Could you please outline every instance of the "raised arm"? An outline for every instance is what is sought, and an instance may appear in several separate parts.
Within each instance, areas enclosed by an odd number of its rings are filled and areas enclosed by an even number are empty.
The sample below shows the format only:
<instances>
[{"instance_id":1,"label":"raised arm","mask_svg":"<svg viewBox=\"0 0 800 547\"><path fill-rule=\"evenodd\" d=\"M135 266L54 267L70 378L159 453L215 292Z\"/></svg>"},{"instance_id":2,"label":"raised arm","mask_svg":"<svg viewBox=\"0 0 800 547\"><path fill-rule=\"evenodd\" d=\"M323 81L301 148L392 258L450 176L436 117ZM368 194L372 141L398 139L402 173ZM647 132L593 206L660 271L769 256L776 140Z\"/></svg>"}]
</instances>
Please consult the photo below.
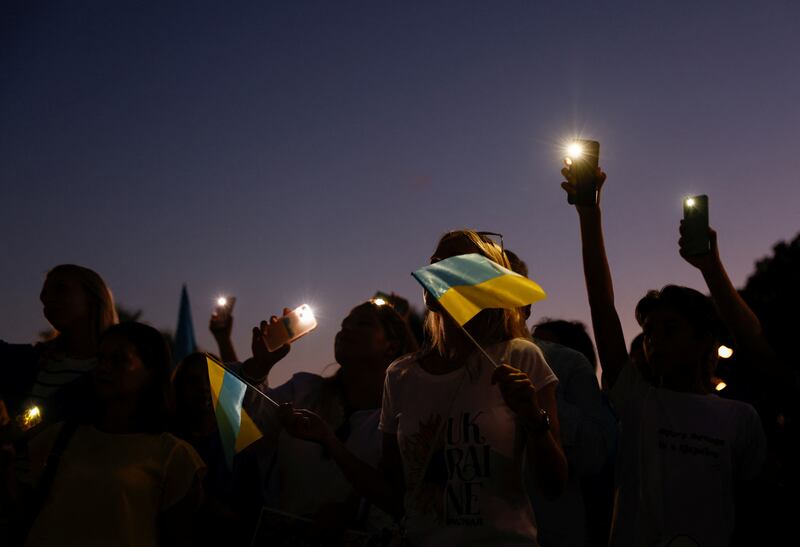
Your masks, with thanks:
<instances>
[{"instance_id":1,"label":"raised arm","mask_svg":"<svg viewBox=\"0 0 800 547\"><path fill-rule=\"evenodd\" d=\"M227 363L239 361L231 339L233 322L233 316L229 314L227 315L220 315L214 311L209 322L209 329L214 337L219 349L219 354L222 361Z\"/></svg>"},{"instance_id":2,"label":"raised arm","mask_svg":"<svg viewBox=\"0 0 800 547\"><path fill-rule=\"evenodd\" d=\"M764 336L760 321L736 290L725 269L719 254L716 231L709 228L710 251L702 255L690 255L685 252L685 233L683 220L681 221L679 242L680 254L686 261L700 271L704 279L723 322L733 337L738 349L754 362L761 363L763 377L769 384L788 386L795 382L790 370L783 366Z\"/></svg>"},{"instance_id":3,"label":"raised arm","mask_svg":"<svg viewBox=\"0 0 800 547\"><path fill-rule=\"evenodd\" d=\"M628 361L628 353L620 320L614 302L614 293L612 280L604 243L599 195L607 175L598 169L597 173L598 195L598 204L594 206L576 206L580 223L583 267L595 339L602 371L603 387L607 389L614 385L622 369ZM576 191L575 178L567 166L561 171L566 180L561 186L568 194L574 195Z\"/></svg>"},{"instance_id":4,"label":"raised arm","mask_svg":"<svg viewBox=\"0 0 800 547\"><path fill-rule=\"evenodd\" d=\"M274 365L286 356L290 350L290 345L286 344L272 352L267 348L266 337L270 327L279 321L274 315L269 322L265 321L261 321L260 326L252 328L252 340L251 345L252 353L252 357L243 363L242 371L248 379L260 384L264 387L268 387L268 376ZM284 308L284 315L291 312L288 308Z\"/></svg>"}]
</instances>

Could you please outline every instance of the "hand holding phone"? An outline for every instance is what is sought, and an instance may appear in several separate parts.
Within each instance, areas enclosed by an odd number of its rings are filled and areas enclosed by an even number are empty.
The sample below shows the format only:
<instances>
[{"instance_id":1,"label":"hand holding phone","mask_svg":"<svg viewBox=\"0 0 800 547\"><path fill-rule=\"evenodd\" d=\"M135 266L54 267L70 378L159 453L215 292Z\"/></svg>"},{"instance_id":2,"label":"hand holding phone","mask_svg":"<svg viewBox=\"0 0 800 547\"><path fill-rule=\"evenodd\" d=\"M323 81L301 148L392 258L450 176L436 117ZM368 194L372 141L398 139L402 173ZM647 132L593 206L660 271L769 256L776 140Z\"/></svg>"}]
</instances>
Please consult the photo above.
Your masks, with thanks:
<instances>
[{"instance_id":1,"label":"hand holding phone","mask_svg":"<svg viewBox=\"0 0 800 547\"><path fill-rule=\"evenodd\" d=\"M707 254L711 249L711 245L709 231L709 207L707 194L688 197L683 201L683 215L681 249L682 253L688 256L695 256Z\"/></svg>"},{"instance_id":2,"label":"hand holding phone","mask_svg":"<svg viewBox=\"0 0 800 547\"><path fill-rule=\"evenodd\" d=\"M568 203L580 206L595 206L598 202L599 183L597 174L599 163L599 151L600 145L598 141L578 139L572 142L568 147L565 162L567 164L570 177L574 182L574 193L568 192Z\"/></svg>"},{"instance_id":3,"label":"hand holding phone","mask_svg":"<svg viewBox=\"0 0 800 547\"><path fill-rule=\"evenodd\" d=\"M272 352L283 346L292 342L309 333L317 327L317 322L311 309L308 305L304 304L279 318L276 318L264 327L264 336L268 350Z\"/></svg>"},{"instance_id":4,"label":"hand holding phone","mask_svg":"<svg viewBox=\"0 0 800 547\"><path fill-rule=\"evenodd\" d=\"M227 321L231 315L236 302L236 297L229 296L224 298L224 296L217 299L217 305L214 314L218 319Z\"/></svg>"}]
</instances>

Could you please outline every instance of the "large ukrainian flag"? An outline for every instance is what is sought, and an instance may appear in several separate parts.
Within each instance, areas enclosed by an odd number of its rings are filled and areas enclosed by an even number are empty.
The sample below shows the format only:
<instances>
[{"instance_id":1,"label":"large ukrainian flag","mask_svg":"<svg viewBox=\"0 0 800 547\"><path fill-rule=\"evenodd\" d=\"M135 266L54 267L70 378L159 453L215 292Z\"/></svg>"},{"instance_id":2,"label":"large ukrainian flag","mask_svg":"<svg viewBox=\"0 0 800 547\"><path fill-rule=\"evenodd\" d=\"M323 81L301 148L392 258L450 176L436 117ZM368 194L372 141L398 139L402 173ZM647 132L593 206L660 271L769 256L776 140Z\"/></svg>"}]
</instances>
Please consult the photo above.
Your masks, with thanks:
<instances>
[{"instance_id":1,"label":"large ukrainian flag","mask_svg":"<svg viewBox=\"0 0 800 547\"><path fill-rule=\"evenodd\" d=\"M224 454L229 467L232 468L234 455L242 451L248 446L263 436L260 430L242 407L242 402L246 391L247 385L231 373L217 360L206 353L208 372L214 409Z\"/></svg>"},{"instance_id":2,"label":"large ukrainian flag","mask_svg":"<svg viewBox=\"0 0 800 547\"><path fill-rule=\"evenodd\" d=\"M434 297L458 323L462 326L483 309L492 308L513 308L525 306L547 298L546 294L538 284L531 280L507 269L479 254L474 253L451 257L422 268L412 273L413 277Z\"/></svg>"}]
</instances>

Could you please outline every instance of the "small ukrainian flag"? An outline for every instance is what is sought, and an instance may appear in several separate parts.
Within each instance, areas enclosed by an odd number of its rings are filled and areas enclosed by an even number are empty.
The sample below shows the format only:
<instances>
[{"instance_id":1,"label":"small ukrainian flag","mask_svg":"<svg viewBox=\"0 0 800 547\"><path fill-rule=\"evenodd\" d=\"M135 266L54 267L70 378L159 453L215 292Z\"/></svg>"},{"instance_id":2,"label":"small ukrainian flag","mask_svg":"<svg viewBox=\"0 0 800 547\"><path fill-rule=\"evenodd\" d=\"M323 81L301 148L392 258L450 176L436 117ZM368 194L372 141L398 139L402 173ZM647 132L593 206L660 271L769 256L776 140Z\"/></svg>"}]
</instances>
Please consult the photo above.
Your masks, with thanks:
<instances>
[{"instance_id":1,"label":"small ukrainian flag","mask_svg":"<svg viewBox=\"0 0 800 547\"><path fill-rule=\"evenodd\" d=\"M507 269L479 254L473 253L448 258L424 267L412 273L413 277L439 302L458 324L462 326L483 309L494 308L516 308L537 302L546 298L546 293L538 284L531 280Z\"/></svg>"},{"instance_id":2,"label":"small ukrainian flag","mask_svg":"<svg viewBox=\"0 0 800 547\"><path fill-rule=\"evenodd\" d=\"M208 372L213 404L226 462L232 469L234 456L262 437L262 433L242 407L242 402L246 391L247 385L230 372L219 362L206 353Z\"/></svg>"}]
</instances>

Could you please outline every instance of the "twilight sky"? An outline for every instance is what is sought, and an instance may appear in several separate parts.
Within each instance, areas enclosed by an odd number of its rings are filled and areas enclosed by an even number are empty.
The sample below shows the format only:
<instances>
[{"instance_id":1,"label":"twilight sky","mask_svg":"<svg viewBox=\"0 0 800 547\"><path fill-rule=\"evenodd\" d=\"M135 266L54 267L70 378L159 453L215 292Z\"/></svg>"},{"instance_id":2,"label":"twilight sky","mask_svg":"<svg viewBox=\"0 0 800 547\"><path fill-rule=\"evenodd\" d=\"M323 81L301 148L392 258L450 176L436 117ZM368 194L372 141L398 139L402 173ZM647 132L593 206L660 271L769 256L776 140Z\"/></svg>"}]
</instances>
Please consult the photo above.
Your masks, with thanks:
<instances>
[{"instance_id":1,"label":"twilight sky","mask_svg":"<svg viewBox=\"0 0 800 547\"><path fill-rule=\"evenodd\" d=\"M711 223L719 232L721 253L735 284L742 285L757 259L800 230L800 59L800 4L790 0L703 2L671 1L285 2L41 2L9 0L0 9L0 228L2 235L0 339L29 342L46 326L37 297L46 271L60 262L78 263L99 271L124 307L144 310L143 319L161 328L175 329L181 284L187 282L199 343L214 350L206 325L217 294L236 295L235 341L241 357L249 355L249 327L275 312L307 302L316 307L321 327L298 343L270 379L279 383L298 370L320 371L333 360L333 337L347 311L379 290L399 292L421 307L421 292L409 273L426 263L442 231L464 227L503 232L506 246L520 254L550 298L534 307L534 315L589 320L580 262L577 218L560 189L561 142L578 134L601 141L601 164L609 175L603 202L607 244L627 340L637 333L632 307L645 291L672 282L704 289L701 276L677 255L677 231L683 195L709 193Z\"/></svg>"}]
</instances>

